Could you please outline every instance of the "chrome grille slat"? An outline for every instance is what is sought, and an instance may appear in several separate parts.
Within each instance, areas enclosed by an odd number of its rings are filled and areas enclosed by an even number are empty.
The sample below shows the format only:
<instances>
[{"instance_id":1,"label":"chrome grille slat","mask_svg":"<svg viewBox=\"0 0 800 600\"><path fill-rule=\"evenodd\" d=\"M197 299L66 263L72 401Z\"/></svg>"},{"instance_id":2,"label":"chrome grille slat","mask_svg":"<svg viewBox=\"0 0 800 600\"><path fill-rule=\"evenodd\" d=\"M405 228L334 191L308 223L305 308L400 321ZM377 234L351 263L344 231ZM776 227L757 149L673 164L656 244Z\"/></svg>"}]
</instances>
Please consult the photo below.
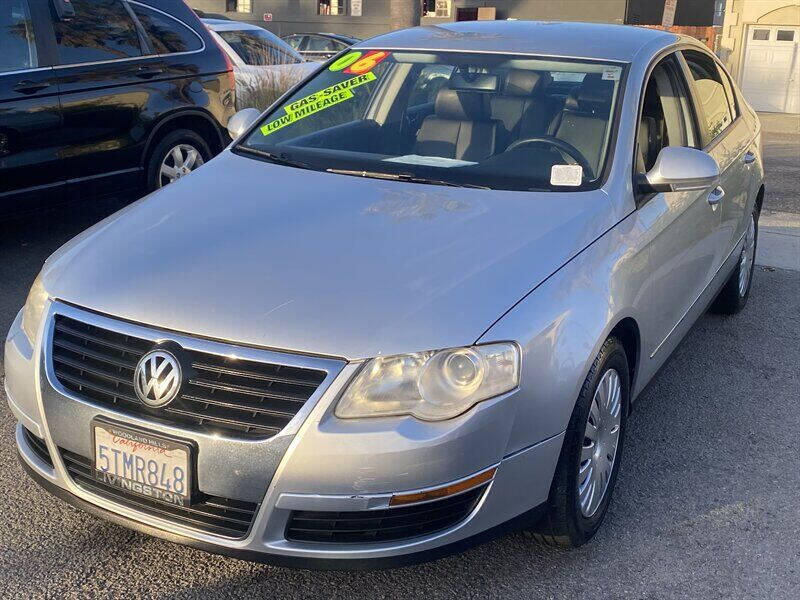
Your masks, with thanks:
<instances>
[{"instance_id":1,"label":"chrome grille slat","mask_svg":"<svg viewBox=\"0 0 800 600\"><path fill-rule=\"evenodd\" d=\"M326 377L326 372L317 369L232 358L191 349L184 349L192 366L178 398L165 407L158 409L149 408L139 401L133 389L133 372L140 357L155 346L153 342L89 324L61 314L56 314L51 349L52 364L57 380L66 388L88 402L106 406L147 419L208 433L223 433L230 436L263 439L275 435L289 423Z\"/></svg>"}]
</instances>

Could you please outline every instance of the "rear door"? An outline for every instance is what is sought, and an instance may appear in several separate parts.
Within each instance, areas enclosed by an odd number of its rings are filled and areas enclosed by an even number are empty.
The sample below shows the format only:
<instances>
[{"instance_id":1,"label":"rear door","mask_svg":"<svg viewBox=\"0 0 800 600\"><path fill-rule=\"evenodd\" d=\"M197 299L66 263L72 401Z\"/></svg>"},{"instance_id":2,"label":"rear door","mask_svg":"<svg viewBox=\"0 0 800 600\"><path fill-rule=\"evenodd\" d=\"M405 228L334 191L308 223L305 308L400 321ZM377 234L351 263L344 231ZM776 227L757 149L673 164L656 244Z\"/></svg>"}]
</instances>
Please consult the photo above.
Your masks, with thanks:
<instances>
[{"instance_id":1,"label":"rear door","mask_svg":"<svg viewBox=\"0 0 800 600\"><path fill-rule=\"evenodd\" d=\"M46 0L1 0L0 5L0 99L0 212L34 209L36 202L45 199L50 203L60 199L63 177L60 160L58 139L61 125L57 82L52 65L52 32Z\"/></svg>"},{"instance_id":2,"label":"rear door","mask_svg":"<svg viewBox=\"0 0 800 600\"><path fill-rule=\"evenodd\" d=\"M71 190L89 185L92 193L100 193L138 184L140 172L139 166L144 140L141 135L147 115L145 111L151 95L157 92L152 81L164 72L163 62L148 46L128 6L120 0L72 0L76 16L69 21L59 21L54 24L58 63L58 71L63 123L63 164Z\"/></svg>"}]
</instances>

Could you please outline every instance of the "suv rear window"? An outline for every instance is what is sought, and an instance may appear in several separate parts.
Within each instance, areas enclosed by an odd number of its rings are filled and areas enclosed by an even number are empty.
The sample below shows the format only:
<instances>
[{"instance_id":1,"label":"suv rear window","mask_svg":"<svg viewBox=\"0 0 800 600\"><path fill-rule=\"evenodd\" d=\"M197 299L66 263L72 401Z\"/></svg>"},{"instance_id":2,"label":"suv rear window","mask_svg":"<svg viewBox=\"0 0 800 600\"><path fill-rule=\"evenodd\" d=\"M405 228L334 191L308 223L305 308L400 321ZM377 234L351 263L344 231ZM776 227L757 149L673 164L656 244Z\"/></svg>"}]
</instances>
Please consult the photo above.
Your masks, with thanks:
<instances>
[{"instance_id":1,"label":"suv rear window","mask_svg":"<svg viewBox=\"0 0 800 600\"><path fill-rule=\"evenodd\" d=\"M119 0L71 0L76 16L68 21L55 21L54 26L61 64L72 64L119 59L141 56L141 47L134 22L125 8Z\"/></svg>"},{"instance_id":2,"label":"suv rear window","mask_svg":"<svg viewBox=\"0 0 800 600\"><path fill-rule=\"evenodd\" d=\"M202 41L191 29L174 19L155 10L135 4L130 5L145 31L150 45L153 51L158 54L165 54L194 51L202 48Z\"/></svg>"}]
</instances>

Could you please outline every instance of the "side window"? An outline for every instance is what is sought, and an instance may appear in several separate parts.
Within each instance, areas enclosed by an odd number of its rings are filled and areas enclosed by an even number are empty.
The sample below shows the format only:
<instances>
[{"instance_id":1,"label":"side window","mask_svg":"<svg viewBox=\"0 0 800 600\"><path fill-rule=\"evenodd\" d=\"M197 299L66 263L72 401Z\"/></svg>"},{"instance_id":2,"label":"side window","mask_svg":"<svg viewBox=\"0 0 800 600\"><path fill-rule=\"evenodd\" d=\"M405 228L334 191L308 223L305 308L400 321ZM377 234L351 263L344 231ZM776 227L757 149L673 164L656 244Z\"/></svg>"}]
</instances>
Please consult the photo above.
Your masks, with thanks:
<instances>
[{"instance_id":1,"label":"side window","mask_svg":"<svg viewBox=\"0 0 800 600\"><path fill-rule=\"evenodd\" d=\"M158 54L167 54L200 50L203 45L202 40L189 27L170 17L155 10L136 4L129 4L143 28L153 51Z\"/></svg>"},{"instance_id":2,"label":"side window","mask_svg":"<svg viewBox=\"0 0 800 600\"><path fill-rule=\"evenodd\" d=\"M637 138L637 172L642 173L649 171L653 166L662 148L669 146L695 146L696 142L690 103L683 78L680 74L678 66L673 57L668 57L660 62L653 70L646 86Z\"/></svg>"},{"instance_id":3,"label":"side window","mask_svg":"<svg viewBox=\"0 0 800 600\"><path fill-rule=\"evenodd\" d=\"M453 66L441 65L431 65L422 67L409 97L408 106L411 107L417 106L435 101L436 96L439 90L448 82L453 70Z\"/></svg>"},{"instance_id":4,"label":"side window","mask_svg":"<svg viewBox=\"0 0 800 600\"><path fill-rule=\"evenodd\" d=\"M717 64L717 69L725 91L728 101L731 114L734 120L739 114L731 81L727 73Z\"/></svg>"},{"instance_id":5,"label":"side window","mask_svg":"<svg viewBox=\"0 0 800 600\"><path fill-rule=\"evenodd\" d=\"M332 52L336 51L335 42L329 39L317 36L310 36L305 50L315 52Z\"/></svg>"},{"instance_id":6,"label":"side window","mask_svg":"<svg viewBox=\"0 0 800 600\"><path fill-rule=\"evenodd\" d=\"M136 27L130 15L119 0L71 0L76 16L68 21L55 21L54 26L60 62L62 64L73 64L136 57L142 54Z\"/></svg>"},{"instance_id":7,"label":"side window","mask_svg":"<svg viewBox=\"0 0 800 600\"><path fill-rule=\"evenodd\" d=\"M296 50L300 50L304 37L300 35L292 35L285 40L290 46Z\"/></svg>"},{"instance_id":8,"label":"side window","mask_svg":"<svg viewBox=\"0 0 800 600\"><path fill-rule=\"evenodd\" d=\"M713 58L698 51L682 51L694 82L694 87L698 103L698 116L700 120L703 145L706 145L727 127L733 120L730 104L719 71Z\"/></svg>"},{"instance_id":9,"label":"side window","mask_svg":"<svg viewBox=\"0 0 800 600\"><path fill-rule=\"evenodd\" d=\"M7 2L0 2L0 49L0 73L36 68L38 64L38 59L33 27L28 0L11 0Z\"/></svg>"}]
</instances>

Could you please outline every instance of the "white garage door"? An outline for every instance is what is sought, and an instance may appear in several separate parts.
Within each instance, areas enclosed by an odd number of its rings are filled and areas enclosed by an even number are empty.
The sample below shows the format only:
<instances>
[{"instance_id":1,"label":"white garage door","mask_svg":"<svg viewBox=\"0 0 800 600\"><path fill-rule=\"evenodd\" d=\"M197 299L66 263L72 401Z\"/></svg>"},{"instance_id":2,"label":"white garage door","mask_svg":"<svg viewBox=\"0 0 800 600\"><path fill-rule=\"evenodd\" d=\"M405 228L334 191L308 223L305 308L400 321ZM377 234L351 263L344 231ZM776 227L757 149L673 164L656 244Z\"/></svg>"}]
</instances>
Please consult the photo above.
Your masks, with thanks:
<instances>
[{"instance_id":1,"label":"white garage door","mask_svg":"<svg viewBox=\"0 0 800 600\"><path fill-rule=\"evenodd\" d=\"M748 28L748 36L744 59L744 67L742 79L742 92L754 108L758 111L800 113L800 27L786 26L767 26L753 25Z\"/></svg>"}]
</instances>

